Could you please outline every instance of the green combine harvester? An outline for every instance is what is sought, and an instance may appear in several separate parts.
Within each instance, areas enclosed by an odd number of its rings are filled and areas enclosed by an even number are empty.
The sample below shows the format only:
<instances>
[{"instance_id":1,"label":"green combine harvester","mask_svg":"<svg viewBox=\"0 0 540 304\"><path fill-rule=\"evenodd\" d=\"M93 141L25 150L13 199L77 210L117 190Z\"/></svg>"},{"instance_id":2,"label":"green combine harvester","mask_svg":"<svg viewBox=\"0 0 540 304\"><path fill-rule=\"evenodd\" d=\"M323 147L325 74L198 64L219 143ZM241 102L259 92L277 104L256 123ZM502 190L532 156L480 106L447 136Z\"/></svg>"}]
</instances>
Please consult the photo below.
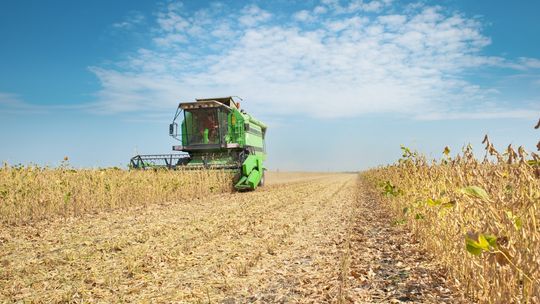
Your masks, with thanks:
<instances>
[{"instance_id":1,"label":"green combine harvester","mask_svg":"<svg viewBox=\"0 0 540 304\"><path fill-rule=\"evenodd\" d=\"M169 127L169 135L180 141L181 145L173 145L173 151L183 152L181 153L161 155L138 155L133 157L130 162L130 169L154 169L158 168L175 169L210 169L233 170L237 172L234 179L234 187L239 190L252 190L264 184L264 162L266 157L265 137L267 126L239 108L240 104L231 97L213 98L198 99L194 102L180 103L176 111L173 121ZM180 125L176 122L183 113L183 119Z\"/></svg>"}]
</instances>

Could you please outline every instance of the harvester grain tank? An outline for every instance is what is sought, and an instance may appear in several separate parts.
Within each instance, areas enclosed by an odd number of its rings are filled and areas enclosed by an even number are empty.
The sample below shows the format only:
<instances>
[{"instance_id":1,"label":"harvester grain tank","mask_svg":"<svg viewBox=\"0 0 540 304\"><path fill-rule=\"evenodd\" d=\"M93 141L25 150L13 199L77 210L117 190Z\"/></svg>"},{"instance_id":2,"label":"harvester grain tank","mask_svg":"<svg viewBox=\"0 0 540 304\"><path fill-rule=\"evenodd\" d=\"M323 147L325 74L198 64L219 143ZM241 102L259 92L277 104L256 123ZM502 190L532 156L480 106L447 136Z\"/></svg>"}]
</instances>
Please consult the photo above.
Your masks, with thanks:
<instances>
[{"instance_id":1,"label":"harvester grain tank","mask_svg":"<svg viewBox=\"0 0 540 304\"><path fill-rule=\"evenodd\" d=\"M244 111L240 109L240 105L231 97L224 97L220 98L212 98L198 99L194 102L187 102L179 104L172 122L169 127L169 135L180 141L181 145L173 145L173 151L184 153L160 155L137 155L130 160L130 167L134 169L164 168L171 169L212 169L231 170L235 171L234 187L239 190L250 190L264 184L264 162L266 158L265 136L267 129L266 125Z\"/></svg>"}]
</instances>

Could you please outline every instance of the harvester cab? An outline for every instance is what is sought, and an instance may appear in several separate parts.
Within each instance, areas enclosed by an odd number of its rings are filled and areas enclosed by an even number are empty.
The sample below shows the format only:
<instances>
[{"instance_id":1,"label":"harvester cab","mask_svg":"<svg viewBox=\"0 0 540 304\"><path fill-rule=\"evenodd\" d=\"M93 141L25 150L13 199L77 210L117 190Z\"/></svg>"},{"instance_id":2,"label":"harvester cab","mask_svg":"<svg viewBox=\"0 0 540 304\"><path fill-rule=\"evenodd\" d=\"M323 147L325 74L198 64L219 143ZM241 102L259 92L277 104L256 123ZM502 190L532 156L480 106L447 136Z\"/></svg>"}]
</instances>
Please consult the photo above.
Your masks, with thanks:
<instances>
[{"instance_id":1,"label":"harvester cab","mask_svg":"<svg viewBox=\"0 0 540 304\"><path fill-rule=\"evenodd\" d=\"M162 155L137 155L131 159L130 167L134 169L163 168L172 169L211 169L232 170L236 171L234 182L234 187L239 190L248 190L264 184L264 162L266 158L265 136L267 127L262 123L241 109L239 104L231 96L221 98L214 98L198 99L194 102L188 102L179 104L172 122L169 126L169 135L181 143L173 146L173 151L181 153Z\"/></svg>"}]
</instances>

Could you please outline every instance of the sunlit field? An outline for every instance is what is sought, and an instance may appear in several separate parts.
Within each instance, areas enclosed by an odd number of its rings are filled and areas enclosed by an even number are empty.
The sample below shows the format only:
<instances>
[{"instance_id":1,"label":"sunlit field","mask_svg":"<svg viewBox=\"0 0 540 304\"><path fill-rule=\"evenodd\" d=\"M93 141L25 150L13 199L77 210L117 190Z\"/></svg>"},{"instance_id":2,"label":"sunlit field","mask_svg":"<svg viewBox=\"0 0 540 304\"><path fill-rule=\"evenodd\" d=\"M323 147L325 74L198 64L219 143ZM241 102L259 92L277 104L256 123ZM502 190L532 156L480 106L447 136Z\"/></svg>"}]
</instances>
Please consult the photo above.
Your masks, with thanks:
<instances>
[{"instance_id":1,"label":"sunlit field","mask_svg":"<svg viewBox=\"0 0 540 304\"><path fill-rule=\"evenodd\" d=\"M117 168L99 169L72 169L66 161L62 166L55 168L47 168L35 166L12 166L5 164L0 170L0 222L11 224L29 223L37 220L58 217L68 217L92 212L109 211L121 208L197 198L211 194L232 191L232 173L224 171L195 171L191 170L181 171L153 170L142 171L130 170L122 170Z\"/></svg>"},{"instance_id":2,"label":"sunlit field","mask_svg":"<svg viewBox=\"0 0 540 304\"><path fill-rule=\"evenodd\" d=\"M231 171L84 169L72 169L66 161L58 168L4 165L0 170L0 288L0 301L116 301L245 302L286 302L291 301L334 302L383 301L388 298L431 303L504 302L535 303L539 296L540 246L538 227L540 192L540 171L538 155L510 147L498 152L485 137L485 158L477 159L469 145L456 155L446 147L438 160L431 160L402 146L403 157L395 164L354 174L287 172L266 171L266 185L250 192L233 192Z\"/></svg>"},{"instance_id":3,"label":"sunlit field","mask_svg":"<svg viewBox=\"0 0 540 304\"><path fill-rule=\"evenodd\" d=\"M471 299L485 303L535 303L540 301L540 235L538 223L540 216L540 158L535 154L529 154L521 147L515 149L509 145L505 151L497 152L486 136L484 140L486 157L478 161L473 155L472 147L468 146L458 156L450 157L448 147L444 150L442 160L433 161L402 146L403 156L397 164L364 172L362 176L378 189L383 206L393 211L396 225L406 225L424 245L425 253L431 255L448 269L453 282L468 293Z\"/></svg>"}]
</instances>

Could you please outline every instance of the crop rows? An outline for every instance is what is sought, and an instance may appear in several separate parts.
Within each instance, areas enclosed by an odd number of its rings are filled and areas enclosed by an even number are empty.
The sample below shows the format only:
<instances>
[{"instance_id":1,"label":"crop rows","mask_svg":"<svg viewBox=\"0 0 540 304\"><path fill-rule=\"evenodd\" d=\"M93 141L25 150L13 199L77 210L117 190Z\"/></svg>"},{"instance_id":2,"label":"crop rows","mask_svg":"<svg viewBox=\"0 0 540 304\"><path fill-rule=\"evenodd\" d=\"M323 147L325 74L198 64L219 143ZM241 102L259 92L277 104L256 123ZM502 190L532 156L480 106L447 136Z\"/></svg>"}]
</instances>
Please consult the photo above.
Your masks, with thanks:
<instances>
[{"instance_id":1,"label":"crop rows","mask_svg":"<svg viewBox=\"0 0 540 304\"><path fill-rule=\"evenodd\" d=\"M65 163L58 168L45 168L34 166L10 166L6 164L0 169L0 223L9 224L17 224L61 216L65 217L120 208L196 198L213 193L227 192L231 190L231 173L223 171L175 171L159 170L139 171L114 169L71 169Z\"/></svg>"},{"instance_id":2,"label":"crop rows","mask_svg":"<svg viewBox=\"0 0 540 304\"><path fill-rule=\"evenodd\" d=\"M466 147L461 154L451 158L449 149L445 148L442 161L429 161L424 157L403 147L403 158L396 164L372 170L363 174L364 178L380 190L382 203L391 210L395 217L394 225L407 225L421 241L427 254L432 256L449 270L457 286L467 292L469 297L476 301L488 303L536 303L540 301L540 233L538 221L540 217L540 185L538 156L532 152L529 156L521 146L516 152L510 145L504 153L499 153L485 137L486 155L482 161L476 159L470 146Z\"/></svg>"},{"instance_id":3,"label":"crop rows","mask_svg":"<svg viewBox=\"0 0 540 304\"><path fill-rule=\"evenodd\" d=\"M273 184L252 192L217 194L187 201L128 208L119 212L109 212L72 218L68 222L61 219L40 221L29 225L14 225L0 231L0 293L0 301L101 302L152 302L169 303L228 302L232 303L259 302L334 302L343 298L344 251L348 248L344 240L355 204L355 175L332 175L284 184Z\"/></svg>"}]
</instances>

